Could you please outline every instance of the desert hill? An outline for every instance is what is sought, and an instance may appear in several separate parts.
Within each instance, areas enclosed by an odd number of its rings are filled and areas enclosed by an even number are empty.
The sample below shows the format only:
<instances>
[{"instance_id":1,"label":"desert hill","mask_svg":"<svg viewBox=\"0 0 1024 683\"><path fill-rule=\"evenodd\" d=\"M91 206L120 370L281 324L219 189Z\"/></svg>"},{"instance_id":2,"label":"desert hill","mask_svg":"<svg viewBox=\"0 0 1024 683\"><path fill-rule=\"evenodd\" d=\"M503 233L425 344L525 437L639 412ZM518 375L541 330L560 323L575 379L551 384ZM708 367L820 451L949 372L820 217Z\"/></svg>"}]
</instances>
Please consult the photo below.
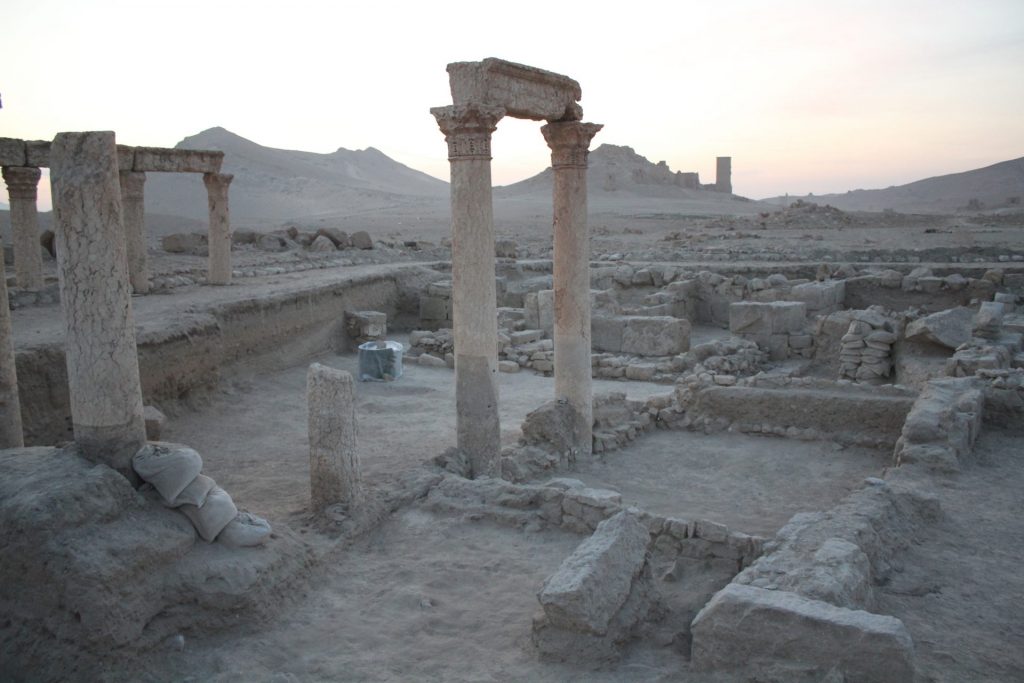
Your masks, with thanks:
<instances>
[{"instance_id":1,"label":"desert hill","mask_svg":"<svg viewBox=\"0 0 1024 683\"><path fill-rule=\"evenodd\" d=\"M447 183L398 163L375 148L360 150L339 149L333 153L322 154L265 147L221 128L212 128L180 141L175 147L186 149L214 149L225 151L224 172L235 175L230 191L232 220L236 224L278 223L287 219L325 214L340 214L370 211L416 200L446 198L448 194ZM207 215L206 196L200 176L150 173L146 185L146 212L170 214L205 220Z\"/></svg>"},{"instance_id":2,"label":"desert hill","mask_svg":"<svg viewBox=\"0 0 1024 683\"><path fill-rule=\"evenodd\" d=\"M847 211L882 211L888 209L908 213L951 213L961 210L997 209L1007 207L1020 207L1024 201L1024 157L974 170L929 178L890 188L870 190L855 190L840 194L776 197L764 201L775 203L789 203L798 199L805 199L821 204L828 204Z\"/></svg>"},{"instance_id":3,"label":"desert hill","mask_svg":"<svg viewBox=\"0 0 1024 683\"><path fill-rule=\"evenodd\" d=\"M603 143L589 154L587 178L588 200L596 211L628 210L633 211L672 212L720 214L729 213L750 213L758 210L758 204L741 197L706 189L693 189L685 187L682 173L671 170L665 161L653 163L630 147ZM550 202L552 190L552 170L548 168L538 174L515 184L496 188L494 198L512 200L534 199Z\"/></svg>"}]
</instances>

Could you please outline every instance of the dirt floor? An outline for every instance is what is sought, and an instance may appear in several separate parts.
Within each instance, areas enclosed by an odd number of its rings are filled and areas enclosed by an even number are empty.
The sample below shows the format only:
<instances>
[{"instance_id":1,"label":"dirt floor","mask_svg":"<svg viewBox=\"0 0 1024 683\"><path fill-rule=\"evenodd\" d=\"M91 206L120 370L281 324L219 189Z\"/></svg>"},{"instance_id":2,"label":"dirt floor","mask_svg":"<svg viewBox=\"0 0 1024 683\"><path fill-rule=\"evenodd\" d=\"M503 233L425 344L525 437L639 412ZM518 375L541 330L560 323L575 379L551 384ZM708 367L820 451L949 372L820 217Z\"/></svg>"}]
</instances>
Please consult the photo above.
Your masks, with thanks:
<instances>
[{"instance_id":1,"label":"dirt floor","mask_svg":"<svg viewBox=\"0 0 1024 683\"><path fill-rule=\"evenodd\" d=\"M914 640L921 679L930 682L1004 682L1024 680L1024 555L1024 468L1021 461L1023 432L1012 433L990 428L983 432L974 449L975 462L960 473L942 479L938 490L944 515L939 523L925 529L921 538L899 558L903 569L879 593L878 611L902 619Z\"/></svg>"}]
</instances>

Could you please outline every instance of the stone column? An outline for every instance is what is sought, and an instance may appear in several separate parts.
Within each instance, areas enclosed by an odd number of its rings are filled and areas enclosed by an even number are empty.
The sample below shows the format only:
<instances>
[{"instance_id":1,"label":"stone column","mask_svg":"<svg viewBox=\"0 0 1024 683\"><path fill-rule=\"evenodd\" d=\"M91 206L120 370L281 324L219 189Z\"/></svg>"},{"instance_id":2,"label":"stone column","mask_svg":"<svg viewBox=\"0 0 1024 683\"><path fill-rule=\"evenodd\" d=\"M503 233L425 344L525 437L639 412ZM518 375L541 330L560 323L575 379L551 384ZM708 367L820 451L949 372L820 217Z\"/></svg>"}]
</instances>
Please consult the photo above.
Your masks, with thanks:
<instances>
[{"instance_id":1,"label":"stone column","mask_svg":"<svg viewBox=\"0 0 1024 683\"><path fill-rule=\"evenodd\" d=\"M499 475L500 427L498 408L496 288L494 267L495 247L490 162L490 139L505 110L498 107L469 104L431 109L448 144L451 175L453 320L456 384L457 446L468 458L472 477Z\"/></svg>"},{"instance_id":2,"label":"stone column","mask_svg":"<svg viewBox=\"0 0 1024 683\"><path fill-rule=\"evenodd\" d=\"M312 508L318 514L331 505L340 503L350 509L361 497L361 485L354 403L354 382L350 373L314 363L309 368L307 376L308 434L310 449L310 475Z\"/></svg>"},{"instance_id":3,"label":"stone column","mask_svg":"<svg viewBox=\"0 0 1024 683\"><path fill-rule=\"evenodd\" d=\"M716 178L715 189L720 192L732 193L731 172L731 157L716 157Z\"/></svg>"},{"instance_id":4,"label":"stone column","mask_svg":"<svg viewBox=\"0 0 1024 683\"><path fill-rule=\"evenodd\" d=\"M134 480L130 459L146 441L138 363L124 235L114 132L59 133L52 142L50 163L54 210L58 276L65 331L65 349L74 437L87 458L109 465Z\"/></svg>"},{"instance_id":5,"label":"stone column","mask_svg":"<svg viewBox=\"0 0 1024 683\"><path fill-rule=\"evenodd\" d=\"M232 174L212 173L205 173L203 178L208 194L209 216L209 230L208 241L209 257L208 284L225 285L230 284L232 271L231 262L231 233L229 217L228 189L233 178Z\"/></svg>"},{"instance_id":6,"label":"stone column","mask_svg":"<svg viewBox=\"0 0 1024 683\"><path fill-rule=\"evenodd\" d=\"M136 294L146 294L150 289L144 227L144 185L146 176L144 172L121 171L119 174L122 204L122 218L124 222L124 229L129 275L132 288Z\"/></svg>"},{"instance_id":7,"label":"stone column","mask_svg":"<svg viewBox=\"0 0 1024 683\"><path fill-rule=\"evenodd\" d=\"M2 167L2 176L7 186L10 203L10 215L13 237L14 260L17 285L22 288L39 291L43 286L42 261L37 209L37 185L42 173L38 167Z\"/></svg>"},{"instance_id":8,"label":"stone column","mask_svg":"<svg viewBox=\"0 0 1024 683\"><path fill-rule=\"evenodd\" d=\"M556 398L567 401L574 411L578 453L585 456L592 454L592 431L593 419L591 365L591 324L589 231L587 221L587 198L586 175L588 150L591 139L601 129L601 125L571 121L546 124L541 130L552 152L554 221L554 255L553 272L555 317L554 324L554 369Z\"/></svg>"},{"instance_id":9,"label":"stone column","mask_svg":"<svg viewBox=\"0 0 1024 683\"><path fill-rule=\"evenodd\" d=\"M24 445L20 406L11 320L3 259L0 257L0 449L17 448ZM2 244L0 244L0 254L2 254Z\"/></svg>"}]
</instances>

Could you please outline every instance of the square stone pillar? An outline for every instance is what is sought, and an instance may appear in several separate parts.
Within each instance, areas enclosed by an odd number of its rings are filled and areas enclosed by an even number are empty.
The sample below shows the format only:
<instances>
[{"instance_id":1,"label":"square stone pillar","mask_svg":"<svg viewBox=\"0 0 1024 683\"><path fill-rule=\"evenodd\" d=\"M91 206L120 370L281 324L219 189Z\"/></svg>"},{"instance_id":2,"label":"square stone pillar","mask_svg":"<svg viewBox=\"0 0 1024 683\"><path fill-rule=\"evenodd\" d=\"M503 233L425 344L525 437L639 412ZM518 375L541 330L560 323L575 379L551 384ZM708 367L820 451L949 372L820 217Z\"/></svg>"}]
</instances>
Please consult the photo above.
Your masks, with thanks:
<instances>
[{"instance_id":1,"label":"square stone pillar","mask_svg":"<svg viewBox=\"0 0 1024 683\"><path fill-rule=\"evenodd\" d=\"M231 262L231 233L229 215L228 189L234 175L219 173L205 173L203 178L208 194L209 218L209 233L208 238L209 260L207 283L217 285L226 285L230 283L232 271Z\"/></svg>"},{"instance_id":2,"label":"square stone pillar","mask_svg":"<svg viewBox=\"0 0 1024 683\"><path fill-rule=\"evenodd\" d=\"M602 125L570 121L545 124L541 130L552 152L554 221L554 244L553 277L555 318L554 323L554 369L556 398L567 402L573 408L578 454L586 456L592 454L592 427L593 423L591 357L590 251L587 217L586 169L589 144Z\"/></svg>"},{"instance_id":3,"label":"square stone pillar","mask_svg":"<svg viewBox=\"0 0 1024 683\"><path fill-rule=\"evenodd\" d=\"M0 449L17 448L24 446L23 434L12 331L6 276L3 260L0 256ZM2 254L2 244L0 244L0 254Z\"/></svg>"},{"instance_id":4,"label":"square stone pillar","mask_svg":"<svg viewBox=\"0 0 1024 683\"><path fill-rule=\"evenodd\" d=\"M150 289L144 227L144 184L147 176L142 172L121 171L119 175L122 201L122 212L130 281L135 294L147 294Z\"/></svg>"},{"instance_id":5,"label":"square stone pillar","mask_svg":"<svg viewBox=\"0 0 1024 683\"><path fill-rule=\"evenodd\" d=\"M37 187L42 171L36 167L2 167L2 176L6 184L9 194L16 282L19 287L31 290L38 290L43 287L42 260L37 208Z\"/></svg>"},{"instance_id":6,"label":"square stone pillar","mask_svg":"<svg viewBox=\"0 0 1024 683\"><path fill-rule=\"evenodd\" d=\"M498 405L496 290L494 261L495 247L490 163L490 137L504 113L504 108L472 104L431 108L448 145L451 174L453 317L456 384L457 446L467 457L471 467L471 476L499 476L500 428Z\"/></svg>"},{"instance_id":7,"label":"square stone pillar","mask_svg":"<svg viewBox=\"0 0 1024 683\"><path fill-rule=\"evenodd\" d=\"M321 513L330 505L341 504L352 514L362 498L362 487L357 446L357 428L355 412L354 381L350 373L314 363L309 366L307 377L308 427L310 454L311 501L314 512Z\"/></svg>"},{"instance_id":8,"label":"square stone pillar","mask_svg":"<svg viewBox=\"0 0 1024 683\"><path fill-rule=\"evenodd\" d=\"M59 133L52 142L50 160L58 275L65 334L65 350L74 438L87 458L108 465L134 480L130 459L146 441L142 397L123 228L117 154L114 132Z\"/></svg>"}]
</instances>

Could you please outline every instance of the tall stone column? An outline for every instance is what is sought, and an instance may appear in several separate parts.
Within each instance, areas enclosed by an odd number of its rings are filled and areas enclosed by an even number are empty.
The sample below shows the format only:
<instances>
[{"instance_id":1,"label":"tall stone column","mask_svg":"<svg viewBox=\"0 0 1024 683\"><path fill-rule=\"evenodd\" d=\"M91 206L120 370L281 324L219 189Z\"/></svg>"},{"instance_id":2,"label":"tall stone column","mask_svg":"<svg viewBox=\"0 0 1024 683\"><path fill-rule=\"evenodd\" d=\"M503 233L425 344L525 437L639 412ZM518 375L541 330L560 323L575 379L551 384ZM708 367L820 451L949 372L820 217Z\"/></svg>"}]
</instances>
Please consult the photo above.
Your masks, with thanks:
<instances>
[{"instance_id":1,"label":"tall stone column","mask_svg":"<svg viewBox=\"0 0 1024 683\"><path fill-rule=\"evenodd\" d=\"M496 285L494 265L495 246L490 161L490 137L505 112L503 108L470 104L431 109L448 144L451 178L453 305L452 313L454 330L457 422L457 446L469 459L472 477L497 476L500 451L500 426L498 408Z\"/></svg>"},{"instance_id":2,"label":"tall stone column","mask_svg":"<svg viewBox=\"0 0 1024 683\"><path fill-rule=\"evenodd\" d=\"M208 238L209 260L207 283L217 285L226 285L230 283L232 270L231 263L231 233L229 217L228 189L233 178L232 174L212 173L205 173L203 178L208 194L209 218L209 234Z\"/></svg>"},{"instance_id":3,"label":"tall stone column","mask_svg":"<svg viewBox=\"0 0 1024 683\"><path fill-rule=\"evenodd\" d=\"M17 448L24 445L22 424L13 339L5 269L2 257L0 257L0 449ZM2 254L2 244L0 244L0 254Z\"/></svg>"},{"instance_id":4,"label":"tall stone column","mask_svg":"<svg viewBox=\"0 0 1024 683\"><path fill-rule=\"evenodd\" d=\"M2 167L2 176L7 186L10 202L10 214L12 229L16 282L19 287L32 290L37 290L43 288L42 261L37 209L37 186L42 173L38 167Z\"/></svg>"},{"instance_id":5,"label":"tall stone column","mask_svg":"<svg viewBox=\"0 0 1024 683\"><path fill-rule=\"evenodd\" d=\"M146 441L140 380L124 235L114 132L59 133L52 142L50 164L54 211L58 277L65 327L65 349L74 437L86 457L108 465L134 480L130 459Z\"/></svg>"},{"instance_id":6,"label":"tall stone column","mask_svg":"<svg viewBox=\"0 0 1024 683\"><path fill-rule=\"evenodd\" d=\"M596 124L571 121L546 124L541 130L552 152L554 221L554 254L553 273L555 318L554 323L554 369L556 398L566 400L574 410L575 426L579 454L584 456L592 454L592 427L593 423L591 357L590 253L587 217L587 198L586 175L588 150L591 139L603 126Z\"/></svg>"},{"instance_id":7,"label":"tall stone column","mask_svg":"<svg viewBox=\"0 0 1024 683\"><path fill-rule=\"evenodd\" d=\"M122 218L124 222L124 229L129 275L132 288L136 294L146 294L150 289L144 227L144 185L146 176L144 172L121 171L119 174L122 204Z\"/></svg>"}]
</instances>

